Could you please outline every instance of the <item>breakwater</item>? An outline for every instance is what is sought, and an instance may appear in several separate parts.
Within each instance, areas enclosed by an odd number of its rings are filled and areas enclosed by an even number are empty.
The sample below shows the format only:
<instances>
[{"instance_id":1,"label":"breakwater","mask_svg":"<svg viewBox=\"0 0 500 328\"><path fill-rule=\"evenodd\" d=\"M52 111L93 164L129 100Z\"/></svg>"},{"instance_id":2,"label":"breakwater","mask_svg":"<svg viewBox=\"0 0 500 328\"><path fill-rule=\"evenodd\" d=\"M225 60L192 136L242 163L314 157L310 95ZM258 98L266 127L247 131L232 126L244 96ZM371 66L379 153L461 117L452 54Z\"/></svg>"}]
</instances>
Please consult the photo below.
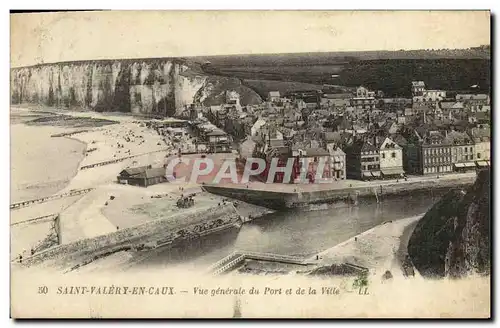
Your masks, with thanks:
<instances>
[{"instance_id":1,"label":"breakwater","mask_svg":"<svg viewBox=\"0 0 500 328\"><path fill-rule=\"evenodd\" d=\"M344 203L351 203L359 198L375 198L378 200L382 200L393 195L403 195L426 190L440 190L471 185L475 179L475 175L464 175L437 179L418 179L406 181L392 182L372 182L359 186L340 188L333 183L331 186L323 185L320 190L314 190L315 185L300 186L287 184L280 185L280 190L269 190L272 188L265 188L266 184L259 184L257 188L251 185L247 188L239 185L204 185L203 189L208 192L222 196L236 199L253 204L278 210L285 209L306 207L315 204Z\"/></svg>"},{"instance_id":2,"label":"breakwater","mask_svg":"<svg viewBox=\"0 0 500 328\"><path fill-rule=\"evenodd\" d=\"M10 209L17 209L33 205L50 201L67 197L70 197L78 195L85 194L93 190L93 188L85 188L87 189L83 189L71 190L68 192L40 198L29 200L18 202L11 204L10 205Z\"/></svg>"},{"instance_id":3,"label":"breakwater","mask_svg":"<svg viewBox=\"0 0 500 328\"><path fill-rule=\"evenodd\" d=\"M194 230L199 224L194 224L183 227L173 227L171 223L172 216L167 218L151 221L137 226L124 229L104 235L95 237L82 239L71 243L59 245L33 255L23 260L19 265L28 266L37 265L47 261L54 260L63 262L62 265L66 267L80 263L85 263L92 259L96 259L117 251L139 249L147 244L152 245L161 245L165 240L165 238L174 234L178 234L180 238L176 238L176 242L194 237L192 233L188 233L192 227ZM201 221L208 224L213 221L225 223L224 227L239 227L240 219L239 215L235 210L232 204L211 208L195 212L189 211L175 215L182 217L195 216L199 217ZM219 231L218 227L214 227L214 231ZM182 230L185 233L178 233Z\"/></svg>"}]
</instances>

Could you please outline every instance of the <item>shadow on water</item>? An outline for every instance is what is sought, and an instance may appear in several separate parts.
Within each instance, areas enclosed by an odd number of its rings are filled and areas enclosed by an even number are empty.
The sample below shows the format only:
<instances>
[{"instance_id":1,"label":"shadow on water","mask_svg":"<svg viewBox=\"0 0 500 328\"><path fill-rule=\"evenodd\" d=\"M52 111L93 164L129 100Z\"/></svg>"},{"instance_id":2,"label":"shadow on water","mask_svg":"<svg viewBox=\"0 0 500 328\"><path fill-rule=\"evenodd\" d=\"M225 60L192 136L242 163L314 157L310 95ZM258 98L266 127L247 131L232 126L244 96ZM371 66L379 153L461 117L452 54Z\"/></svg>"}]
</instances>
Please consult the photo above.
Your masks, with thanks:
<instances>
[{"instance_id":1,"label":"shadow on water","mask_svg":"<svg viewBox=\"0 0 500 328\"><path fill-rule=\"evenodd\" d=\"M282 254L304 256L324 250L355 236L384 222L401 219L416 215L427 211L447 190L440 191L428 191L383 199L382 203L377 203L375 199L361 199L358 206L347 206L310 211L302 210L293 210L276 212L265 215L243 225L240 230L234 229L207 236L177 245L169 249L155 251L154 253L146 254L137 260L137 265L170 266L208 266L237 250L242 251L268 252Z\"/></svg>"},{"instance_id":2,"label":"shadow on water","mask_svg":"<svg viewBox=\"0 0 500 328\"><path fill-rule=\"evenodd\" d=\"M227 248L230 249L234 243L238 235L238 229L236 228L218 232L195 239L180 242L172 246L163 247L158 249L139 253L137 253L132 261L139 265L167 266L172 266L189 261L197 262L197 258L202 263L204 257L208 256L215 251Z\"/></svg>"}]
</instances>

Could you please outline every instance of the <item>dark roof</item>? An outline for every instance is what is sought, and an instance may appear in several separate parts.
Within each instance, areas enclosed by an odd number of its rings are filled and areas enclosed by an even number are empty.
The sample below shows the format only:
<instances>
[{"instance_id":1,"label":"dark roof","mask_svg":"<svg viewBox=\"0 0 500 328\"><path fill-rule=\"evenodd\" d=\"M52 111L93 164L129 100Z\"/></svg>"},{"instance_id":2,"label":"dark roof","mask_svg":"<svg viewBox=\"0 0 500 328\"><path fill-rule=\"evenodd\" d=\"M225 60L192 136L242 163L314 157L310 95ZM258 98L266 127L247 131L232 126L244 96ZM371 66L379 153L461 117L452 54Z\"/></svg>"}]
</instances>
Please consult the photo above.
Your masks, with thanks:
<instances>
[{"instance_id":1,"label":"dark roof","mask_svg":"<svg viewBox=\"0 0 500 328\"><path fill-rule=\"evenodd\" d=\"M215 130L211 131L205 134L208 136L223 136L227 135L224 131L220 130Z\"/></svg>"},{"instance_id":2,"label":"dark roof","mask_svg":"<svg viewBox=\"0 0 500 328\"><path fill-rule=\"evenodd\" d=\"M447 144L453 145L457 145L470 144L471 140L469 136L465 133L460 132L456 131L450 131L445 138L444 141Z\"/></svg>"},{"instance_id":3,"label":"dark roof","mask_svg":"<svg viewBox=\"0 0 500 328\"><path fill-rule=\"evenodd\" d=\"M324 136L325 141L330 142L340 142L342 138L341 134L338 132L326 132L325 131Z\"/></svg>"},{"instance_id":4,"label":"dark roof","mask_svg":"<svg viewBox=\"0 0 500 328\"><path fill-rule=\"evenodd\" d=\"M274 147L267 151L268 154L273 154L278 156L282 155L286 155L289 154L290 150L289 147L285 146L281 146L277 147Z\"/></svg>"},{"instance_id":5,"label":"dark roof","mask_svg":"<svg viewBox=\"0 0 500 328\"><path fill-rule=\"evenodd\" d=\"M274 148L281 147L285 146L284 145L284 140L282 139L270 139L270 146Z\"/></svg>"},{"instance_id":6,"label":"dark roof","mask_svg":"<svg viewBox=\"0 0 500 328\"><path fill-rule=\"evenodd\" d=\"M141 178L148 178L161 177L165 176L166 172L164 168L152 168L148 169L136 176L136 177Z\"/></svg>"},{"instance_id":7,"label":"dark roof","mask_svg":"<svg viewBox=\"0 0 500 328\"><path fill-rule=\"evenodd\" d=\"M371 142L367 140L363 140L361 147L361 151L363 152L374 151L378 151L378 147L377 147Z\"/></svg>"},{"instance_id":8,"label":"dark roof","mask_svg":"<svg viewBox=\"0 0 500 328\"><path fill-rule=\"evenodd\" d=\"M477 118L475 119L489 121L490 119L490 114L488 113L482 112L478 112L473 115Z\"/></svg>"},{"instance_id":9,"label":"dark roof","mask_svg":"<svg viewBox=\"0 0 500 328\"><path fill-rule=\"evenodd\" d=\"M317 103L318 101L317 97L315 96L307 96L309 97L304 97L302 100L306 103Z\"/></svg>"},{"instance_id":10,"label":"dark roof","mask_svg":"<svg viewBox=\"0 0 500 328\"><path fill-rule=\"evenodd\" d=\"M408 141L401 134L397 134L392 136L391 135L391 139L397 144L402 147L407 145L408 143Z\"/></svg>"},{"instance_id":11,"label":"dark roof","mask_svg":"<svg viewBox=\"0 0 500 328\"><path fill-rule=\"evenodd\" d=\"M305 151L307 157L314 157L325 156L329 156L329 152L326 150L322 148L307 148Z\"/></svg>"},{"instance_id":12,"label":"dark roof","mask_svg":"<svg viewBox=\"0 0 500 328\"><path fill-rule=\"evenodd\" d=\"M348 146L349 152L354 153L366 152L371 151L378 151L378 149L370 139L372 139L370 137L366 136L361 138L357 138L352 144L352 145Z\"/></svg>"},{"instance_id":13,"label":"dark roof","mask_svg":"<svg viewBox=\"0 0 500 328\"><path fill-rule=\"evenodd\" d=\"M486 94L457 94L456 97L456 99L470 100L486 100L488 99L488 95Z\"/></svg>"},{"instance_id":14,"label":"dark roof","mask_svg":"<svg viewBox=\"0 0 500 328\"><path fill-rule=\"evenodd\" d=\"M137 175L146 171L151 166L142 166L140 167L128 168L121 171L120 174L122 176L126 175L130 176Z\"/></svg>"},{"instance_id":15,"label":"dark roof","mask_svg":"<svg viewBox=\"0 0 500 328\"><path fill-rule=\"evenodd\" d=\"M326 93L322 95L322 98L333 99L348 99L353 97L354 96L348 93L333 94L327 93Z\"/></svg>"},{"instance_id":16,"label":"dark roof","mask_svg":"<svg viewBox=\"0 0 500 328\"><path fill-rule=\"evenodd\" d=\"M490 129L486 129L472 128L470 132L470 134L472 138L475 142L481 142L490 141L491 137L490 135L491 133Z\"/></svg>"}]
</instances>

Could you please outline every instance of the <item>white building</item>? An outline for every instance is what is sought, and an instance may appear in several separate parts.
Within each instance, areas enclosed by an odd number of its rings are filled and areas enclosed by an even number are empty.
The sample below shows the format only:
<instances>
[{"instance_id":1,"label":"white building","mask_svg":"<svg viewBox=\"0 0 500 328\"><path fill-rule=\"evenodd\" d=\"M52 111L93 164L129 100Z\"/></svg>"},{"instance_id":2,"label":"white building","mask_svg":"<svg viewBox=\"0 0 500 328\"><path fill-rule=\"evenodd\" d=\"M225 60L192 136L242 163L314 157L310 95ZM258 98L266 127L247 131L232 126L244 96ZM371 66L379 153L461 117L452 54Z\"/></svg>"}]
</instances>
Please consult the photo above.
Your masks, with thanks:
<instances>
[{"instance_id":1,"label":"white building","mask_svg":"<svg viewBox=\"0 0 500 328\"><path fill-rule=\"evenodd\" d=\"M241 106L240 103L240 95L236 92L231 90L227 90L229 91L226 91L226 104L230 105Z\"/></svg>"},{"instance_id":2,"label":"white building","mask_svg":"<svg viewBox=\"0 0 500 328\"><path fill-rule=\"evenodd\" d=\"M251 136L257 136L262 134L261 131L262 129L266 124L267 123L265 119L261 118L259 118L254 124L251 129Z\"/></svg>"},{"instance_id":3,"label":"white building","mask_svg":"<svg viewBox=\"0 0 500 328\"><path fill-rule=\"evenodd\" d=\"M280 100L280 95L279 91L270 91L268 94L268 101L272 102L276 102Z\"/></svg>"},{"instance_id":4,"label":"white building","mask_svg":"<svg viewBox=\"0 0 500 328\"><path fill-rule=\"evenodd\" d=\"M331 168L330 170L332 178L339 180L346 180L346 155L344 151L339 147L332 143L327 145L327 149L330 155L330 162Z\"/></svg>"},{"instance_id":5,"label":"white building","mask_svg":"<svg viewBox=\"0 0 500 328\"><path fill-rule=\"evenodd\" d=\"M485 161L489 162L491 157L490 133L490 129L483 129L473 128L471 131L471 136L473 141L475 145L475 157L478 162L478 166L485 163L479 163ZM488 165L491 163L486 163Z\"/></svg>"},{"instance_id":6,"label":"white building","mask_svg":"<svg viewBox=\"0 0 500 328\"><path fill-rule=\"evenodd\" d=\"M375 92L368 89L362 86L359 86L356 90L356 97L359 98L366 98L375 97Z\"/></svg>"},{"instance_id":7,"label":"white building","mask_svg":"<svg viewBox=\"0 0 500 328\"><path fill-rule=\"evenodd\" d=\"M414 96L413 98L413 102L436 102L441 101L446 98L446 91L442 90L423 90L421 94L422 95Z\"/></svg>"},{"instance_id":8,"label":"white building","mask_svg":"<svg viewBox=\"0 0 500 328\"><path fill-rule=\"evenodd\" d=\"M420 96L422 95L424 90L425 90L425 83L422 81L413 81L412 84L412 95L415 96Z\"/></svg>"},{"instance_id":9,"label":"white building","mask_svg":"<svg viewBox=\"0 0 500 328\"><path fill-rule=\"evenodd\" d=\"M387 177L393 177L400 176L404 174L403 165L403 152L402 147L397 144L389 138L385 138L380 147L379 153L380 155L380 169L382 176Z\"/></svg>"}]
</instances>

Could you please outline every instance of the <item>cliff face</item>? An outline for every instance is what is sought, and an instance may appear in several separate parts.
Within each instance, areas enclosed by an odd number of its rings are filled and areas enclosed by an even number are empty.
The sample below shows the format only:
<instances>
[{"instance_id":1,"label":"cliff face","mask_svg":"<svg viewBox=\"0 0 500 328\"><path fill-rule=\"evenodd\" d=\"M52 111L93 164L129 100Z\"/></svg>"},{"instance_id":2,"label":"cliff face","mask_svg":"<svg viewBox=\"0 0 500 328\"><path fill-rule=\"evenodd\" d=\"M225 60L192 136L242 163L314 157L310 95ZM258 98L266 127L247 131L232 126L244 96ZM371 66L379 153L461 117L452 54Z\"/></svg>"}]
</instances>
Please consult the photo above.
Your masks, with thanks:
<instances>
[{"instance_id":1,"label":"cliff face","mask_svg":"<svg viewBox=\"0 0 500 328\"><path fill-rule=\"evenodd\" d=\"M475 184L466 190L452 190L430 209L417 225L409 241L408 251L414 265L421 274L426 277L460 277L471 273L490 274L490 170L481 170L478 175Z\"/></svg>"},{"instance_id":2,"label":"cliff face","mask_svg":"<svg viewBox=\"0 0 500 328\"><path fill-rule=\"evenodd\" d=\"M212 97L211 86L220 78L216 77L210 77L211 83L207 84L208 75L204 74L197 64L178 59L148 59L140 60L92 61L48 64L22 68L15 68L11 70L11 104L28 103L59 107L72 107L83 108L99 111L114 111L136 113L151 113L169 116L173 115L177 109L194 103L196 94L205 94L208 98ZM242 105L247 104L242 100Z\"/></svg>"}]
</instances>

